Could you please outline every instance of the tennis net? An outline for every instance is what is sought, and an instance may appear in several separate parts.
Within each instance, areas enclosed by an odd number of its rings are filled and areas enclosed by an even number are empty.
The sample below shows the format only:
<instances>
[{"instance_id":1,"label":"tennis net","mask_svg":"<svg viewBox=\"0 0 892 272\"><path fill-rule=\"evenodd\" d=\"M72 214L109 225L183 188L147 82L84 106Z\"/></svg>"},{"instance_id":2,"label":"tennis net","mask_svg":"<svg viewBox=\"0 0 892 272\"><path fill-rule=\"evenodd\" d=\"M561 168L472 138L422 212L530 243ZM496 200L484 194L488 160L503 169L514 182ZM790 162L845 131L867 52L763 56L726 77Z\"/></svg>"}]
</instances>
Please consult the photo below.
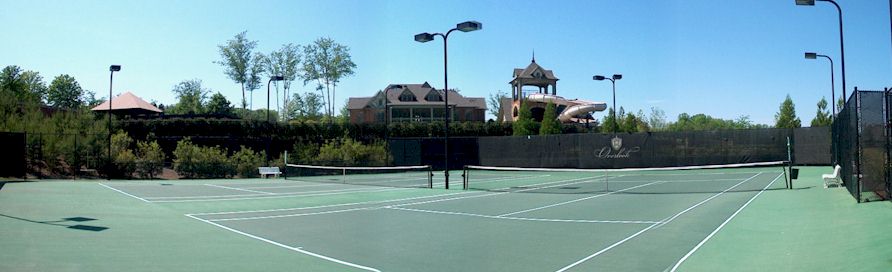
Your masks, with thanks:
<instances>
[{"instance_id":1,"label":"tennis net","mask_svg":"<svg viewBox=\"0 0 892 272\"><path fill-rule=\"evenodd\" d=\"M285 179L311 182L334 183L392 187L432 188L432 171L431 166L406 166L384 167L343 167L287 164L285 168Z\"/></svg>"},{"instance_id":2,"label":"tennis net","mask_svg":"<svg viewBox=\"0 0 892 272\"><path fill-rule=\"evenodd\" d=\"M764 189L786 189L786 161L754 163L656 168L604 169L531 168L476 166L465 166L463 173L464 189L503 192L543 193L562 194L590 194L610 192L615 193L646 194L673 194L748 191L756 191Z\"/></svg>"}]
</instances>

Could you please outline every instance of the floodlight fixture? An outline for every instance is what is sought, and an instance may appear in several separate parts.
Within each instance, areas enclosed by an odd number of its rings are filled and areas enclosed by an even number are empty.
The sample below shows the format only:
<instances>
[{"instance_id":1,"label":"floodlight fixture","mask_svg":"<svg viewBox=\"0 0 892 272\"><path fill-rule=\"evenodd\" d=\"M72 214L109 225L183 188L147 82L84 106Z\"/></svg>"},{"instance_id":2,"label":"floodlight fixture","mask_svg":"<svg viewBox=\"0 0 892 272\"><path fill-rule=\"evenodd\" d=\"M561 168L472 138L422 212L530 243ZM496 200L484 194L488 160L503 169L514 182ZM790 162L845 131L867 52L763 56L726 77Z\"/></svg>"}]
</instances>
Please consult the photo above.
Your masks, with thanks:
<instances>
[{"instance_id":1,"label":"floodlight fixture","mask_svg":"<svg viewBox=\"0 0 892 272\"><path fill-rule=\"evenodd\" d=\"M482 29L482 25L480 22L474 21L468 21L461 23L457 24L456 29L457 29L463 32L469 32L478 30Z\"/></svg>"},{"instance_id":2,"label":"floodlight fixture","mask_svg":"<svg viewBox=\"0 0 892 272\"><path fill-rule=\"evenodd\" d=\"M416 42L420 42L423 43L431 41L434 39L434 35L429 33L422 33L415 35L415 37L414 38Z\"/></svg>"}]
</instances>

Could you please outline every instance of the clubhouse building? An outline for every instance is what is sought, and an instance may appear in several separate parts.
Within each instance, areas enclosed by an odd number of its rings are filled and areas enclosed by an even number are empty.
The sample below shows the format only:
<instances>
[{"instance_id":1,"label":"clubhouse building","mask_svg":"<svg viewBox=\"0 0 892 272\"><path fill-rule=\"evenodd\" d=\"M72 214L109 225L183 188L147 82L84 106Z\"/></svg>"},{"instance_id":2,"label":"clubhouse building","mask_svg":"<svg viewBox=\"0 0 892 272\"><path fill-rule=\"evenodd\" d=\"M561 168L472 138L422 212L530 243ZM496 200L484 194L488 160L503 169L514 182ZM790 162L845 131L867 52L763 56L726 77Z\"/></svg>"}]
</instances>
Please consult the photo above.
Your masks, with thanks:
<instances>
[{"instance_id":1,"label":"clubhouse building","mask_svg":"<svg viewBox=\"0 0 892 272\"><path fill-rule=\"evenodd\" d=\"M422 122L441 121L445 119L444 100L444 91L434 89L429 83L425 82L421 84L391 84L371 97L349 97L347 108L350 115L350 122L355 124L362 123L386 123L385 116L389 115L390 122ZM483 97L465 97L453 90L448 90L448 97L449 107L452 115L450 121L476 121L481 122L485 121L486 103Z\"/></svg>"}]
</instances>

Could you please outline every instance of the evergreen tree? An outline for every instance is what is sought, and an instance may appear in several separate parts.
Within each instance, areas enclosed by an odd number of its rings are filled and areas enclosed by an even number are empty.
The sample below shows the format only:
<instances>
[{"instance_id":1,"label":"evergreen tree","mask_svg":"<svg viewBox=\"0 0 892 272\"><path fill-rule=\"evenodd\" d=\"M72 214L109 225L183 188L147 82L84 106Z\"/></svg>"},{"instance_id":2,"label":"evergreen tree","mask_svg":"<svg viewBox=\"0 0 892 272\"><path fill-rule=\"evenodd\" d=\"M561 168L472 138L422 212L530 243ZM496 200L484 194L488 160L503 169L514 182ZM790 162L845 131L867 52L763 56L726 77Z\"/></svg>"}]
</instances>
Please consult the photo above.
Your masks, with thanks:
<instances>
[{"instance_id":1,"label":"evergreen tree","mask_svg":"<svg viewBox=\"0 0 892 272\"><path fill-rule=\"evenodd\" d=\"M840 112L844 107L846 100L845 102L845 98L841 97L837 100L836 107L837 105L837 112Z\"/></svg>"},{"instance_id":2,"label":"evergreen tree","mask_svg":"<svg viewBox=\"0 0 892 272\"><path fill-rule=\"evenodd\" d=\"M539 132L540 135L561 134L561 125L559 120L557 120L557 112L555 104L549 102L546 106L543 118Z\"/></svg>"},{"instance_id":3,"label":"evergreen tree","mask_svg":"<svg viewBox=\"0 0 892 272\"><path fill-rule=\"evenodd\" d=\"M788 94L785 100L781 104L778 112L775 117L776 124L775 125L776 128L796 128L801 127L801 123L800 119L796 115L795 110L795 106L790 96Z\"/></svg>"},{"instance_id":4,"label":"evergreen tree","mask_svg":"<svg viewBox=\"0 0 892 272\"><path fill-rule=\"evenodd\" d=\"M816 116L811 122L811 127L830 126L832 122L831 115L827 108L828 104L826 99L822 98L817 104L817 111Z\"/></svg>"},{"instance_id":5,"label":"evergreen tree","mask_svg":"<svg viewBox=\"0 0 892 272\"><path fill-rule=\"evenodd\" d=\"M535 134L535 122L532 118L532 114L528 102L521 101L520 106L520 111L518 116L518 120L514 122L513 127L513 135L517 136L524 135L531 135Z\"/></svg>"},{"instance_id":6,"label":"evergreen tree","mask_svg":"<svg viewBox=\"0 0 892 272\"><path fill-rule=\"evenodd\" d=\"M619 127L616 119L622 119L621 117L622 113L616 115L620 115L621 116L615 119L614 116L614 108L610 108L604 118L603 124L601 127L601 132L604 133L610 133L617 132L619 131Z\"/></svg>"}]
</instances>

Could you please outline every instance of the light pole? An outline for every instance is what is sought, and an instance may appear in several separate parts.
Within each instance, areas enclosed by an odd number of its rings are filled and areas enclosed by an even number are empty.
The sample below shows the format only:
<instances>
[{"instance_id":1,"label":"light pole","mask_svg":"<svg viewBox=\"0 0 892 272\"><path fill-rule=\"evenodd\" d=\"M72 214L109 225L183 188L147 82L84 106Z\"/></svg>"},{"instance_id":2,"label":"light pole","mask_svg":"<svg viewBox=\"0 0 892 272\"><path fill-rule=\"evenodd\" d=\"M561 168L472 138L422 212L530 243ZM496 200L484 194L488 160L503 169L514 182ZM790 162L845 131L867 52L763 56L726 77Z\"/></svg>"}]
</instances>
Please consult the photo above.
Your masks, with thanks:
<instances>
[{"instance_id":1,"label":"light pole","mask_svg":"<svg viewBox=\"0 0 892 272\"><path fill-rule=\"evenodd\" d=\"M616 134L618 127L618 123L616 117L616 113L618 110L615 100L615 81L618 80L622 79L622 75L620 74L614 74L611 78L603 77L605 76L597 75L593 76L593 80L596 80L601 81L607 79L605 80L610 80L612 84L613 96L613 110L612 114L614 124L613 125L613 130L614 134Z\"/></svg>"},{"instance_id":2,"label":"light pole","mask_svg":"<svg viewBox=\"0 0 892 272\"><path fill-rule=\"evenodd\" d=\"M112 127L111 123L112 115L112 100L113 80L113 76L114 72L117 72L121 70L121 65L110 65L109 69L110 73L109 99L108 118L108 147L106 169L106 173L107 179L111 179L109 175L111 170L110 165L112 162L111 157L112 141Z\"/></svg>"},{"instance_id":3,"label":"light pole","mask_svg":"<svg viewBox=\"0 0 892 272\"><path fill-rule=\"evenodd\" d=\"M269 100L270 92L270 86L272 81L281 81L285 79L283 78L285 77L276 75L277 76L272 76L269 80L267 85L268 89L267 96L267 122L270 122L270 98Z\"/></svg>"},{"instance_id":4,"label":"light pole","mask_svg":"<svg viewBox=\"0 0 892 272\"><path fill-rule=\"evenodd\" d=\"M385 141L389 141L389 127L390 119L389 104L388 92L392 89L397 88L403 88L403 86L401 85L391 85L393 86L389 86L383 91L384 101L384 105L385 137Z\"/></svg>"},{"instance_id":5,"label":"light pole","mask_svg":"<svg viewBox=\"0 0 892 272\"><path fill-rule=\"evenodd\" d=\"M847 99L846 92L846 81L845 62L843 30L843 23L842 12L840 6L833 0L795 0L796 5L809 6L814 6L816 1L828 2L834 5L838 12L840 43L841 74L842 76L842 93L844 100ZM892 12L892 10L889 11Z\"/></svg>"},{"instance_id":6,"label":"light pole","mask_svg":"<svg viewBox=\"0 0 892 272\"><path fill-rule=\"evenodd\" d=\"M445 119L444 154L445 154L444 163L445 168L444 173L445 189L449 189L449 169L448 162L449 160L448 145L450 112L448 102L448 88L447 41L449 34L456 30L464 32L469 32L482 29L482 23L475 21L467 21L458 24L444 34L440 33L421 33L414 36L415 41L423 43L434 40L434 36L439 36L443 39L444 45L444 97Z\"/></svg>"},{"instance_id":7,"label":"light pole","mask_svg":"<svg viewBox=\"0 0 892 272\"><path fill-rule=\"evenodd\" d=\"M804 55L806 59L815 59L818 57L822 57L827 59L830 61L831 75L831 106L833 109L832 113L831 120L834 120L836 115L835 96L834 70L833 59L828 56L815 53L811 52L806 52Z\"/></svg>"},{"instance_id":8,"label":"light pole","mask_svg":"<svg viewBox=\"0 0 892 272\"><path fill-rule=\"evenodd\" d=\"M267 98L266 117L267 123L270 123L270 98L269 100L270 92L270 86L272 81L280 81L284 80L284 76L275 75L270 78L267 85L268 92L267 93ZM269 166L270 154L271 131L270 133L271 128L268 128L267 131L266 154L266 165Z\"/></svg>"}]
</instances>

